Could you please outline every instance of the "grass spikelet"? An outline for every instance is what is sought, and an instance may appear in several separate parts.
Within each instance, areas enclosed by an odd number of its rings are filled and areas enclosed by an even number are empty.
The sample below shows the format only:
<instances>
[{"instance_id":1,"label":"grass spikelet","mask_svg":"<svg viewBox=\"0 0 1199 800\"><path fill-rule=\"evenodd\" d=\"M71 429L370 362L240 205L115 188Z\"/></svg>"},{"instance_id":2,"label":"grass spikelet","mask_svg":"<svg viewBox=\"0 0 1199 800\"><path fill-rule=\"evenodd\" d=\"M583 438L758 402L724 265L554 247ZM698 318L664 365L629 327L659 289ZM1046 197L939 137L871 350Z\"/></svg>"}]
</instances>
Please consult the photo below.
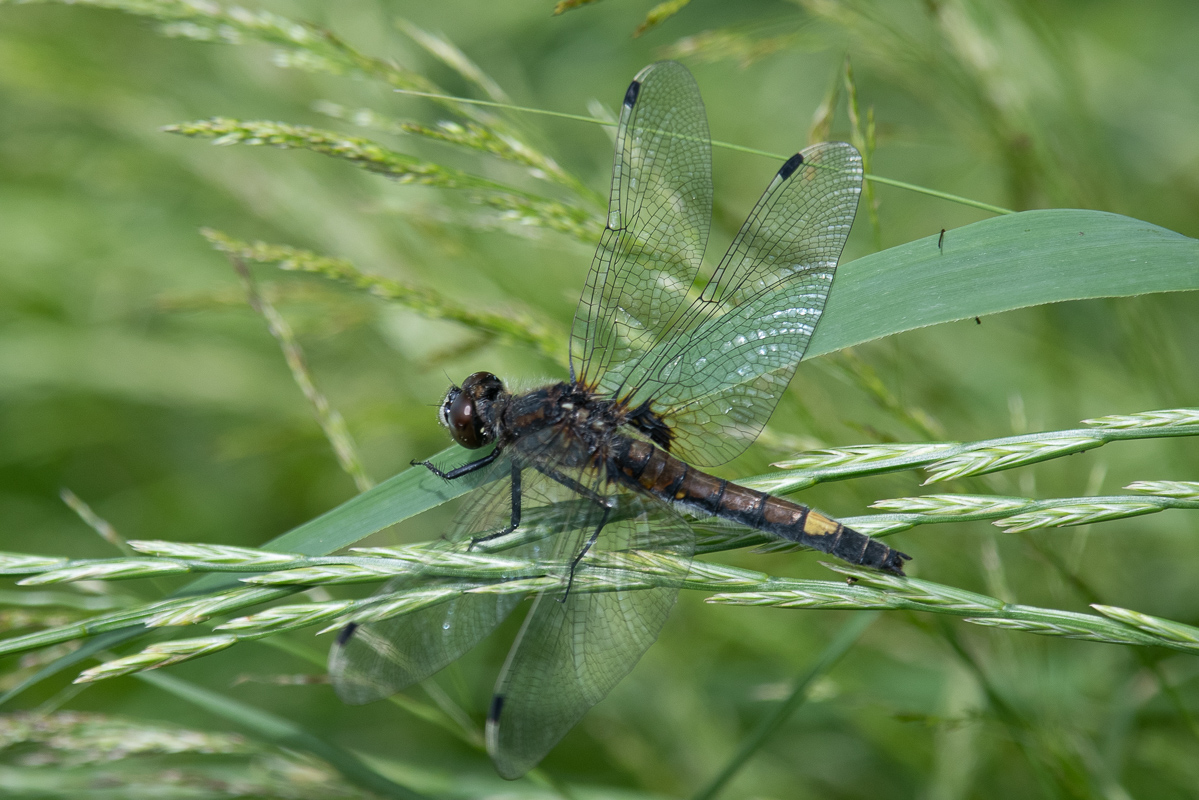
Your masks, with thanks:
<instances>
[{"instance_id":1,"label":"grass spikelet","mask_svg":"<svg viewBox=\"0 0 1199 800\"><path fill-rule=\"evenodd\" d=\"M218 631L234 633L241 635L250 633L261 634L294 629L323 623L331 619L339 618L362 601L335 601L331 602L304 604L292 604L277 606L255 614L236 618L216 627Z\"/></svg>"},{"instance_id":2,"label":"grass spikelet","mask_svg":"<svg viewBox=\"0 0 1199 800\"><path fill-rule=\"evenodd\" d=\"M294 554L278 553L258 549L223 545L183 543L158 540L133 540L128 543L135 552L166 558L174 558L201 561L211 564L216 564L245 567L265 567L292 562L297 558Z\"/></svg>"},{"instance_id":3,"label":"grass spikelet","mask_svg":"<svg viewBox=\"0 0 1199 800\"><path fill-rule=\"evenodd\" d=\"M318 566L305 567L284 571L265 574L241 579L245 583L262 586L273 586L292 585L315 586L331 584L347 584L371 582L392 576L406 570L393 567L351 564L330 564Z\"/></svg>"},{"instance_id":4,"label":"grass spikelet","mask_svg":"<svg viewBox=\"0 0 1199 800\"><path fill-rule=\"evenodd\" d=\"M997 526L1002 527L1006 533L1022 532L1041 528L1083 525L1105 520L1117 519L1159 512L1165 506L1150 503L1086 501L1072 503L1015 515L993 522Z\"/></svg>"},{"instance_id":5,"label":"grass spikelet","mask_svg":"<svg viewBox=\"0 0 1199 800\"><path fill-rule=\"evenodd\" d=\"M923 463L930 459L938 459L957 447L957 443L943 442L922 444L885 444L853 446L812 451L784 461L773 462L772 466L782 469L825 469L837 467L850 467L867 468L876 466L887 467L899 463Z\"/></svg>"},{"instance_id":6,"label":"grass spikelet","mask_svg":"<svg viewBox=\"0 0 1199 800\"><path fill-rule=\"evenodd\" d=\"M396 280L364 273L347 260L327 257L297 248L260 242L249 243L237 240L213 229L203 229L202 233L214 247L232 256L259 263L273 264L284 270L315 274L409 308L429 317L452 320L488 336L532 345L545 354L558 359L563 358L561 332L545 323L533 320L527 312L492 313L472 310L428 288L412 286Z\"/></svg>"},{"instance_id":7,"label":"grass spikelet","mask_svg":"<svg viewBox=\"0 0 1199 800\"><path fill-rule=\"evenodd\" d=\"M23 574L33 570L40 570L54 567L66 563L68 559L61 557L51 557L12 553L0 553L0 574L6 575L17 574Z\"/></svg>"},{"instance_id":8,"label":"grass spikelet","mask_svg":"<svg viewBox=\"0 0 1199 800\"><path fill-rule=\"evenodd\" d=\"M306 126L267 121L243 121L225 117L164 126L163 131L191 137L211 139L214 145L240 144L305 150L345 160L365 170L383 175L399 182L445 189L464 190L469 200L502 211L503 218L525 225L535 225L571 235L590 244L596 240L603 225L596 214L565 202L540 197L511 186L393 151L373 141Z\"/></svg>"},{"instance_id":9,"label":"grass spikelet","mask_svg":"<svg viewBox=\"0 0 1199 800\"><path fill-rule=\"evenodd\" d=\"M1024 507L1030 502L1023 498L982 495L954 495L950 494L900 498L877 501L870 507L888 511L936 515L955 516L973 514L985 514L1004 513Z\"/></svg>"},{"instance_id":10,"label":"grass spikelet","mask_svg":"<svg viewBox=\"0 0 1199 800\"><path fill-rule=\"evenodd\" d=\"M1127 490L1158 496L1167 497L1187 501L1199 502L1199 482L1181 481L1139 481L1125 486Z\"/></svg>"},{"instance_id":11,"label":"grass spikelet","mask_svg":"<svg viewBox=\"0 0 1199 800\"><path fill-rule=\"evenodd\" d=\"M1018 442L995 444L950 457L934 463L927 468L930 473L924 484L983 474L1030 464L1056 457L1084 451L1102 445L1102 439L1095 437L1066 436Z\"/></svg>"},{"instance_id":12,"label":"grass spikelet","mask_svg":"<svg viewBox=\"0 0 1199 800\"><path fill-rule=\"evenodd\" d=\"M240 588L193 598L187 598L170 603L166 609L145 615L144 624L148 627L161 627L194 625L229 612L287 596L291 591L287 589Z\"/></svg>"},{"instance_id":13,"label":"grass spikelet","mask_svg":"<svg viewBox=\"0 0 1199 800\"><path fill-rule=\"evenodd\" d=\"M1084 420L1083 424L1106 429L1124 430L1147 429L1166 427L1199 426L1199 408L1179 408L1156 411L1143 412L1130 415L1110 415L1092 419Z\"/></svg>"},{"instance_id":14,"label":"grass spikelet","mask_svg":"<svg viewBox=\"0 0 1199 800\"><path fill-rule=\"evenodd\" d=\"M1126 609L1117 607L1094 604L1093 608L1105 616L1159 637L1199 648L1199 628Z\"/></svg>"},{"instance_id":15,"label":"grass spikelet","mask_svg":"<svg viewBox=\"0 0 1199 800\"><path fill-rule=\"evenodd\" d=\"M109 679L147 670L157 669L223 650L237 643L237 637L225 635L177 640L151 645L134 655L106 662L98 666L85 670L75 679L74 683L85 683Z\"/></svg>"},{"instance_id":16,"label":"grass spikelet","mask_svg":"<svg viewBox=\"0 0 1199 800\"><path fill-rule=\"evenodd\" d=\"M642 23L635 28L632 35L637 38L678 13L689 4L691 0L664 0L650 9Z\"/></svg>"},{"instance_id":17,"label":"grass spikelet","mask_svg":"<svg viewBox=\"0 0 1199 800\"><path fill-rule=\"evenodd\" d=\"M107 580L137 578L183 573L190 571L186 565L172 563L168 561L145 559L117 559L87 563L82 563L45 572L20 580L17 585L30 586L89 580Z\"/></svg>"}]
</instances>

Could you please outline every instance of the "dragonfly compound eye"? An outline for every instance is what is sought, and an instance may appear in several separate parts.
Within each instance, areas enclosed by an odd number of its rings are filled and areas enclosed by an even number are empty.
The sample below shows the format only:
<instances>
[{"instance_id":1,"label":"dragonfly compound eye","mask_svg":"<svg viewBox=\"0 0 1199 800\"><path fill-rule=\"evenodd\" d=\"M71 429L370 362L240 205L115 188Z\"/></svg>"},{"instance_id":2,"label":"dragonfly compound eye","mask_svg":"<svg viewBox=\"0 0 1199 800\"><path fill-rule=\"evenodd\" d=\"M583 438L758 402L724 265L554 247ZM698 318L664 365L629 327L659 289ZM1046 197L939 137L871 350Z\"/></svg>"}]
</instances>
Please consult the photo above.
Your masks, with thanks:
<instances>
[{"instance_id":1,"label":"dragonfly compound eye","mask_svg":"<svg viewBox=\"0 0 1199 800\"><path fill-rule=\"evenodd\" d=\"M465 392L460 392L450 402L446 411L446 422L455 441L462 446L469 449L477 449L487 443L477 411L474 397Z\"/></svg>"},{"instance_id":2,"label":"dragonfly compound eye","mask_svg":"<svg viewBox=\"0 0 1199 800\"><path fill-rule=\"evenodd\" d=\"M502 384L498 378L490 373L480 372L468 377L460 388L452 387L441 408L442 421L450 430L455 441L467 449L477 449L489 444L494 438L487 419L491 404L502 390Z\"/></svg>"},{"instance_id":3,"label":"dragonfly compound eye","mask_svg":"<svg viewBox=\"0 0 1199 800\"><path fill-rule=\"evenodd\" d=\"M476 372L466 378L463 383L462 392L473 396L491 401L502 391L503 385L499 378L488 372Z\"/></svg>"}]
</instances>

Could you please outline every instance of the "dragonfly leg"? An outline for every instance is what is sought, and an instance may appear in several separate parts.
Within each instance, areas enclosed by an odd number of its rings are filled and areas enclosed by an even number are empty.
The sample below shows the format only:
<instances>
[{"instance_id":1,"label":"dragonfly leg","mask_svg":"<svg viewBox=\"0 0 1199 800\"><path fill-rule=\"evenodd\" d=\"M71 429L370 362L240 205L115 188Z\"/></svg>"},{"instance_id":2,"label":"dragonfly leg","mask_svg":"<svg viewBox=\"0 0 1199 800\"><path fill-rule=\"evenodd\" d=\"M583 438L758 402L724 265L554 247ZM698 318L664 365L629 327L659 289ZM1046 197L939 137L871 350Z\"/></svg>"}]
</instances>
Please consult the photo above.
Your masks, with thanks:
<instances>
[{"instance_id":1,"label":"dragonfly leg","mask_svg":"<svg viewBox=\"0 0 1199 800\"><path fill-rule=\"evenodd\" d=\"M546 476L588 499L597 505L609 509L613 507L611 499L601 495L570 477L559 472L551 467L537 466L537 470Z\"/></svg>"},{"instance_id":2,"label":"dragonfly leg","mask_svg":"<svg viewBox=\"0 0 1199 800\"><path fill-rule=\"evenodd\" d=\"M515 531L521 522L522 497L521 480L522 468L514 459L511 466L511 513L510 522L508 526L499 531L472 538L468 547L468 551L479 543L505 536Z\"/></svg>"},{"instance_id":3,"label":"dragonfly leg","mask_svg":"<svg viewBox=\"0 0 1199 800\"><path fill-rule=\"evenodd\" d=\"M439 477L446 480L453 480L482 468L494 462L500 455L501 449L497 447L490 453L477 460L447 471L443 471L429 461L418 461L414 460L410 462L412 466L423 466Z\"/></svg>"},{"instance_id":4,"label":"dragonfly leg","mask_svg":"<svg viewBox=\"0 0 1199 800\"><path fill-rule=\"evenodd\" d=\"M560 603L564 603L569 595L572 586L576 568L582 559L597 540L608 519L611 509L610 503L603 505L603 511L599 522L591 536L571 562L569 573L567 588L563 595L559 600Z\"/></svg>"},{"instance_id":5,"label":"dragonfly leg","mask_svg":"<svg viewBox=\"0 0 1199 800\"><path fill-rule=\"evenodd\" d=\"M564 602L569 595L576 569L581 560L595 543L607 521L614 504L611 499L603 496L588 488L572 478L547 467L537 467L537 469L548 477L565 486L591 501L603 509L601 518L591 536L571 562L566 591L558 602Z\"/></svg>"}]
</instances>

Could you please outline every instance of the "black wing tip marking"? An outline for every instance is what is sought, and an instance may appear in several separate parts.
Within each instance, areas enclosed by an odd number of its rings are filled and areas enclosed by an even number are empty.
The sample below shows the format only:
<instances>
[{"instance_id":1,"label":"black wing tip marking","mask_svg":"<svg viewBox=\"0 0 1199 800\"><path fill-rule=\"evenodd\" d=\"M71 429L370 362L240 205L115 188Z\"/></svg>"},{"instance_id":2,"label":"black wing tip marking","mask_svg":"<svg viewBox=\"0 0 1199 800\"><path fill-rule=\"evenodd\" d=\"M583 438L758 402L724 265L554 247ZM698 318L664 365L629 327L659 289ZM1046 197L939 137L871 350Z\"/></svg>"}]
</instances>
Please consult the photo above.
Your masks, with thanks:
<instances>
[{"instance_id":1,"label":"black wing tip marking","mask_svg":"<svg viewBox=\"0 0 1199 800\"><path fill-rule=\"evenodd\" d=\"M336 643L339 646L345 646L358 628L358 623L351 622L344 626L339 632Z\"/></svg>"},{"instance_id":2,"label":"black wing tip marking","mask_svg":"<svg viewBox=\"0 0 1199 800\"><path fill-rule=\"evenodd\" d=\"M488 722L493 724L498 723L505 699L504 695L495 694L492 699L487 718Z\"/></svg>"},{"instance_id":3,"label":"black wing tip marking","mask_svg":"<svg viewBox=\"0 0 1199 800\"><path fill-rule=\"evenodd\" d=\"M786 181L804 162L802 153L796 153L785 162L778 172L778 177Z\"/></svg>"},{"instance_id":4,"label":"black wing tip marking","mask_svg":"<svg viewBox=\"0 0 1199 800\"><path fill-rule=\"evenodd\" d=\"M624 99L624 106L631 108L635 103L638 97L642 82L635 80L630 83Z\"/></svg>"}]
</instances>

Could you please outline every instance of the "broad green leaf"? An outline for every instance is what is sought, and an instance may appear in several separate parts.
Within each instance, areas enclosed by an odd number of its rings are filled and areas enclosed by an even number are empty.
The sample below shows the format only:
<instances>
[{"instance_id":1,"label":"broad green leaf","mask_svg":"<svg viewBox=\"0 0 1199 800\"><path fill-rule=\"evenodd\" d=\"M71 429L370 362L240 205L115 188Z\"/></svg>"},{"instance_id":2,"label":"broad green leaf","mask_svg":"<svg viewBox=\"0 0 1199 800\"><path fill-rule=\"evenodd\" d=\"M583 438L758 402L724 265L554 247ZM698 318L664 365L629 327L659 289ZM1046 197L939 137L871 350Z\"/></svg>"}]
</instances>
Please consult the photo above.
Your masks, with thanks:
<instances>
[{"instance_id":1,"label":"broad green leaf","mask_svg":"<svg viewBox=\"0 0 1199 800\"><path fill-rule=\"evenodd\" d=\"M1104 212L1081 210L1041 210L996 217L946 232L942 249L934 235L841 265L825 311L808 352L809 357L914 328L1039 304L1067 300L1199 289L1199 241L1142 221ZM265 545L268 549L312 555L328 554L474 488L480 479L473 475L449 484L420 467L404 472ZM475 455L456 446L435 458L441 464L461 464ZM211 590L228 577L216 575L195 582L193 589Z\"/></svg>"},{"instance_id":2,"label":"broad green leaf","mask_svg":"<svg viewBox=\"0 0 1199 800\"><path fill-rule=\"evenodd\" d=\"M840 265L825 311L807 351L807 358L920 327L1052 302L1199 289L1199 241L1133 218L1099 211L1058 209L1030 211L992 218L946 232L941 249L936 234Z\"/></svg>"},{"instance_id":3,"label":"broad green leaf","mask_svg":"<svg viewBox=\"0 0 1199 800\"><path fill-rule=\"evenodd\" d=\"M351 545L369 535L457 497L478 486L488 471L482 470L451 482L439 478L423 467L413 467L350 499L326 513L279 536L264 545L264 549L313 556L326 555ZM185 591L189 594L213 591L236 584L244 575L223 575L218 573L204 577L190 584ZM436 464L456 466L477 459L479 454L454 446L431 458Z\"/></svg>"}]
</instances>

